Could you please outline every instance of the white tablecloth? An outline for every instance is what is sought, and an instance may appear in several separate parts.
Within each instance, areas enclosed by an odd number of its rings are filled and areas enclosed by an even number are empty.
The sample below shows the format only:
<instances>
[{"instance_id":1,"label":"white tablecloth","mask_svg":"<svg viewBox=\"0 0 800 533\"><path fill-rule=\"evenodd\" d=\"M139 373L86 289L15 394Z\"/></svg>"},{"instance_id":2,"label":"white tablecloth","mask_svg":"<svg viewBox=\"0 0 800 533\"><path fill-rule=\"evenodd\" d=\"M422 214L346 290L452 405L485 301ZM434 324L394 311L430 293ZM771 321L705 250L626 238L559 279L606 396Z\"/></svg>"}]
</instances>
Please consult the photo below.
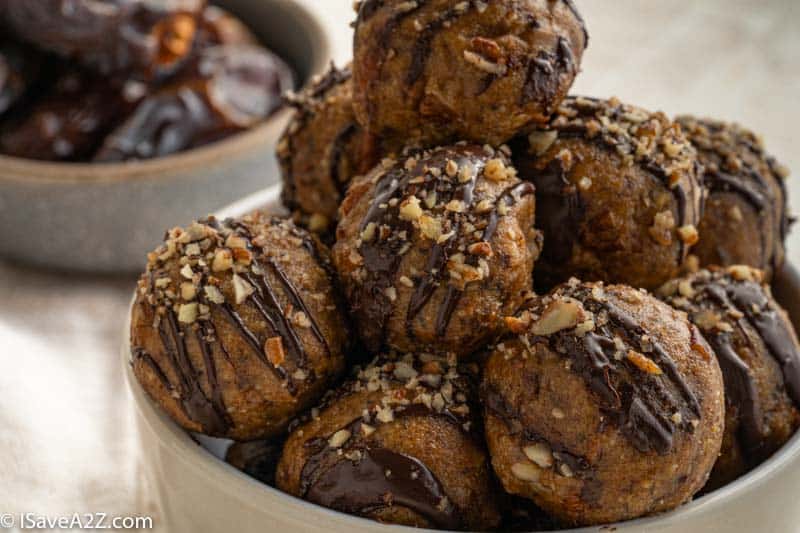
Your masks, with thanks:
<instances>
[{"instance_id":1,"label":"white tablecloth","mask_svg":"<svg viewBox=\"0 0 800 533\"><path fill-rule=\"evenodd\" d=\"M0 513L21 511L52 515L99 511L114 515L153 514L154 507L141 483L130 401L123 385L118 353L122 322L135 280L79 276L46 272L0 262ZM797 127L800 122L800 4L795 0L675 0L664 2L637 0L578 0L592 36L575 93L617 97L668 113L689 112L737 120L763 134L770 150L799 175L789 180L793 203L800 212L800 158ZM335 33L335 56L340 63L349 57L351 0L303 0L321 13ZM791 237L790 258L800 264L800 229Z\"/></svg>"}]
</instances>

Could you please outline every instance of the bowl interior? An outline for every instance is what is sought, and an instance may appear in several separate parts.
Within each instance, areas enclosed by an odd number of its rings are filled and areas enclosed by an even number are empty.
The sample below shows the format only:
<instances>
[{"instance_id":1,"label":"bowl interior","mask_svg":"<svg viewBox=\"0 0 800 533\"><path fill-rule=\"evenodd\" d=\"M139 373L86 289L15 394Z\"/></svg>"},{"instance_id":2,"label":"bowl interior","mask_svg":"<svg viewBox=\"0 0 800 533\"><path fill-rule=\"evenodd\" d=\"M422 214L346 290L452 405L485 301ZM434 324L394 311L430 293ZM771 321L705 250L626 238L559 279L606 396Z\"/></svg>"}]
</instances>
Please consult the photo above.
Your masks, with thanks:
<instances>
[{"instance_id":1,"label":"bowl interior","mask_svg":"<svg viewBox=\"0 0 800 533\"><path fill-rule=\"evenodd\" d=\"M312 524L328 524L330 530L371 531L423 531L419 529L385 525L318 506L291 496L259 482L224 462L225 453L232 441L191 434L184 431L148 398L137 382L129 364L131 357L128 338L129 323L123 332L122 356L128 383L133 392L139 412L164 445L173 449L192 467L202 470L209 482L232 494L240 494L243 501L275 509L276 504L289 513L301 513ZM625 531L658 530L661 525L687 522L704 511L725 505L732 496L745 489L758 490L779 471L800 460L800 430L774 455L755 469L724 487L663 514L600 527L599 531ZM796 329L800 330L800 275L794 266L788 264L772 286L775 299L787 310ZM236 217L257 209L280 213L283 209L279 202L279 186L274 186L249 196L216 213L217 218ZM585 533L598 531L598 526L571 530L558 530L564 533Z\"/></svg>"}]
</instances>

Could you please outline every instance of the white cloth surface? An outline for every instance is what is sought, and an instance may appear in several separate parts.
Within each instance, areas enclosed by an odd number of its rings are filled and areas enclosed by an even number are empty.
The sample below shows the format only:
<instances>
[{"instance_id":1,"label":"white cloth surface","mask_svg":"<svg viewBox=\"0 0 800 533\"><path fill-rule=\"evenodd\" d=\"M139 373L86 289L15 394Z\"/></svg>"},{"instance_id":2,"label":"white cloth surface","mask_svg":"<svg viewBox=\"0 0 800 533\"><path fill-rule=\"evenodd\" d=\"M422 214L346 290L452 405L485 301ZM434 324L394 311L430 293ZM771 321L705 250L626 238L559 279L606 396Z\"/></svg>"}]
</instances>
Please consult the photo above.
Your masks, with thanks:
<instances>
[{"instance_id":1,"label":"white cloth surface","mask_svg":"<svg viewBox=\"0 0 800 533\"><path fill-rule=\"evenodd\" d=\"M113 515L152 514L155 508L141 480L130 400L123 381L118 352L122 325L135 280L52 273L0 262L0 513L27 511L50 515L102 511ZM800 121L800 2L793 0L677 0L662 2L641 0L577 0L588 24L591 40L574 93L611 96L670 113L688 112L738 121L763 134L769 150L798 175L789 178L792 202L800 213L800 159L796 129ZM335 57L340 64L350 56L351 0L302 0L318 12L335 37ZM789 258L800 264L800 228L790 237Z\"/></svg>"}]
</instances>

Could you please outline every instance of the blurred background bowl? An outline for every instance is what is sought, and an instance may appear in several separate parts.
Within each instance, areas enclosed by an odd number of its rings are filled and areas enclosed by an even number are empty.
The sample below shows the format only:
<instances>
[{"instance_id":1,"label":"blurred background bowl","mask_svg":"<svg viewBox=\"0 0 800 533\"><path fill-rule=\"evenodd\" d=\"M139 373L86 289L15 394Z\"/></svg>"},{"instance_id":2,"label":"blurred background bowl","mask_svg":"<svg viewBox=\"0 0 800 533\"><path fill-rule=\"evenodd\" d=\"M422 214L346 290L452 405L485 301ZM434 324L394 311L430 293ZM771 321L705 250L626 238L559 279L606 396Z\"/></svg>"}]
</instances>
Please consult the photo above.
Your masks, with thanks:
<instances>
[{"instance_id":1,"label":"blurred background bowl","mask_svg":"<svg viewBox=\"0 0 800 533\"><path fill-rule=\"evenodd\" d=\"M327 509L289 495L259 482L221 460L230 442L187 433L171 420L145 393L132 372L128 322L123 330L121 360L135 406L138 435L149 492L159 503L158 525L171 533L196 533L228 531L234 523L237 533L259 533L265 531L298 531L320 533L339 532L346 533L361 532L410 533L424 530L394 526L389 526ZM795 532L800 521L800 506L795 505L797 490L800 485L800 431L773 456L754 470L722 488L664 514L612 525L570 530L562 533L587 533L600 531L684 533L689 532L724 533L735 531ZM787 310L796 328L800 329L800 278L794 266L788 265L773 285L773 295ZM236 217L257 209L281 213L277 186L249 196L218 212L218 218Z\"/></svg>"},{"instance_id":2,"label":"blurred background bowl","mask_svg":"<svg viewBox=\"0 0 800 533\"><path fill-rule=\"evenodd\" d=\"M166 228L182 225L274 182L279 174L274 154L275 144L286 124L290 110L283 108L257 127L210 145L155 160L115 164L51 163L0 156L0 257L50 268L99 272L134 272L142 269L146 253L158 244ZM323 70L331 57L331 37L319 19L300 2L292 0L223 0L217 3L243 20L265 45L287 61L295 70L299 88L313 75Z\"/></svg>"}]
</instances>

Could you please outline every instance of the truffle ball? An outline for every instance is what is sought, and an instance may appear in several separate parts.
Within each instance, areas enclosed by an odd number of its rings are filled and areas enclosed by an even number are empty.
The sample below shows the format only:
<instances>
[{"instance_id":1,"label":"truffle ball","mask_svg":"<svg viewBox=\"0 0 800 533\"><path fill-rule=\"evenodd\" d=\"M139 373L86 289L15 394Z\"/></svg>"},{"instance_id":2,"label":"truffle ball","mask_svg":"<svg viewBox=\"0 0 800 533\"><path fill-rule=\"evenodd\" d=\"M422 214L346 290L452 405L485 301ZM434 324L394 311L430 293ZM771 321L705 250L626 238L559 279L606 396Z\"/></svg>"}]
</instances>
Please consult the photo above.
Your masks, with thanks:
<instances>
[{"instance_id":1,"label":"truffle ball","mask_svg":"<svg viewBox=\"0 0 800 533\"><path fill-rule=\"evenodd\" d=\"M676 308L686 311L713 348L723 373L726 398L725 430L721 453L712 473L707 489L713 490L733 480L758 465L783 445L796 431L800 422L800 353L795 332L784 310L773 300L768 286L763 284L763 272L739 264L725 269L703 270L687 277L671 281L659 290L659 295Z\"/></svg>"},{"instance_id":2,"label":"truffle ball","mask_svg":"<svg viewBox=\"0 0 800 533\"><path fill-rule=\"evenodd\" d=\"M183 229L176 228L167 233L165 243L148 256L147 270L141 278L132 311L131 340L134 373L145 390L177 423L189 430L213 436L245 440L268 437L282 433L297 414L317 402L344 370L348 334L329 268L327 249L288 221L256 214L237 220L220 221L211 218Z\"/></svg>"},{"instance_id":3,"label":"truffle ball","mask_svg":"<svg viewBox=\"0 0 800 533\"><path fill-rule=\"evenodd\" d=\"M572 276L585 280L615 282L653 290L677 275L690 247L697 241L702 199L695 151L677 126L662 113L653 113L621 103L617 99L601 100L568 96L545 128L538 129L514 146L514 161L521 178L535 184L537 189L537 227L544 232L544 247L536 271L537 288L544 291Z\"/></svg>"},{"instance_id":4,"label":"truffle ball","mask_svg":"<svg viewBox=\"0 0 800 533\"><path fill-rule=\"evenodd\" d=\"M448 0L417 1L389 0L366 0L361 2L355 24L354 57L355 108L358 119L370 132L391 138L399 136L426 145L434 145L463 139L496 145L506 141L528 124L545 122L566 94L577 73L588 38L583 21L571 0L476 1Z\"/></svg>"},{"instance_id":5,"label":"truffle ball","mask_svg":"<svg viewBox=\"0 0 800 533\"><path fill-rule=\"evenodd\" d=\"M474 375L457 367L454 359L420 354L379 358L325 400L320 408L312 411L309 421L298 427L290 434L278 466L277 486L286 492L324 506L388 523L447 529L484 530L498 525L500 517L496 507L490 468L474 406Z\"/></svg>"},{"instance_id":6,"label":"truffle ball","mask_svg":"<svg viewBox=\"0 0 800 533\"><path fill-rule=\"evenodd\" d=\"M341 215L333 257L357 326L366 347L374 353L384 345L403 351L451 352L463 356L479 348L497 333L501 317L514 311L531 285L531 273L540 245L540 235L533 227L535 204L533 185L519 181L505 151L465 143L422 152L414 152L399 161L387 160L352 185L339 211Z\"/></svg>"},{"instance_id":7,"label":"truffle ball","mask_svg":"<svg viewBox=\"0 0 800 533\"><path fill-rule=\"evenodd\" d=\"M278 144L277 153L283 182L282 199L285 206L292 211L295 221L316 232L334 231L338 208L353 176L365 173L379 161L373 154L370 138L355 120L352 104L353 91L350 67L339 70L332 66L326 74L318 78L303 92L287 97L296 110Z\"/></svg>"},{"instance_id":8,"label":"truffle ball","mask_svg":"<svg viewBox=\"0 0 800 533\"><path fill-rule=\"evenodd\" d=\"M700 265L716 265L725 266L744 264L764 270L768 279L783 266L784 258L784 242L789 226L786 203L785 178L789 172L767 154L759 137L738 125L684 116L676 119L698 152L699 161L705 167L704 182L708 195L702 219L698 228L700 239L691 252L698 257Z\"/></svg>"},{"instance_id":9,"label":"truffle ball","mask_svg":"<svg viewBox=\"0 0 800 533\"><path fill-rule=\"evenodd\" d=\"M570 281L546 296L533 299L524 311L506 321L514 334L497 345L486 362L481 392L485 408L486 435L494 469L508 492L528 498L566 525L591 525L619 521L672 509L691 498L705 483L721 447L724 409L722 374L710 347L684 313L675 310L646 293L626 286Z\"/></svg>"}]
</instances>

